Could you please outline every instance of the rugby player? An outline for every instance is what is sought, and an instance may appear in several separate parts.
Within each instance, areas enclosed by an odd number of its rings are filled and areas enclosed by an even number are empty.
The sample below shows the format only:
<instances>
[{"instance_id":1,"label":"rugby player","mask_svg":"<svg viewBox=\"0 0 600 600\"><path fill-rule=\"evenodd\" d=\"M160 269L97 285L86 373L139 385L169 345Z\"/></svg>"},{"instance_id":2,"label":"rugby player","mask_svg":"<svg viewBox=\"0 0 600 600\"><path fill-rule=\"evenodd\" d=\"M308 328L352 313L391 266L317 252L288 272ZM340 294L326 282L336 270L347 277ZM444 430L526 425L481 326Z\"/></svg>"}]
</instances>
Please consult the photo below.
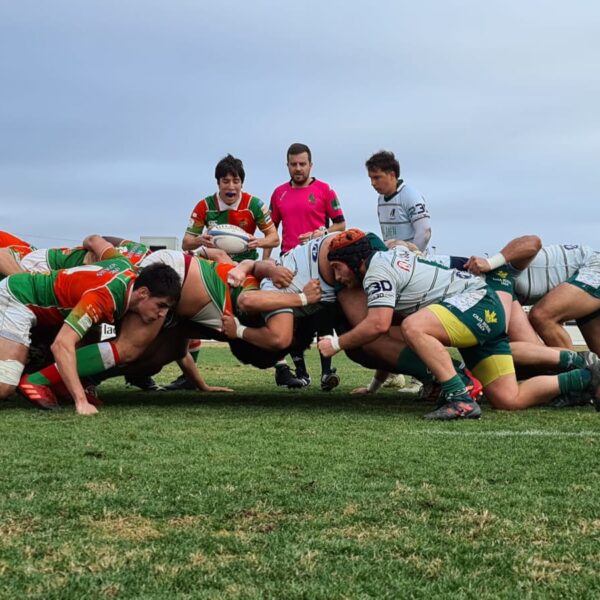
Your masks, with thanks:
<instances>
[{"instance_id":1,"label":"rugby player","mask_svg":"<svg viewBox=\"0 0 600 600\"><path fill-rule=\"evenodd\" d=\"M0 281L4 277L21 271L19 264L23 257L36 249L21 239L7 232L0 231Z\"/></svg>"},{"instance_id":2,"label":"rugby player","mask_svg":"<svg viewBox=\"0 0 600 600\"><path fill-rule=\"evenodd\" d=\"M89 403L78 375L76 347L86 332L95 324L119 320L128 312L136 313L140 323L157 335L168 310L178 302L181 282L172 268L162 266L144 270L138 275L133 270L130 262L115 251L114 256L97 264L39 274L21 273L10 276L0 284L0 398L5 399L19 385L20 391L33 401L47 399L51 403L56 401L49 387L37 383L53 383L61 380L74 401L78 414L92 414L98 411ZM51 347L56 363L42 372L21 378L27 356L31 328L35 325L48 326L63 323ZM115 362L115 348L109 343L86 349L86 361Z\"/></svg>"},{"instance_id":3,"label":"rugby player","mask_svg":"<svg viewBox=\"0 0 600 600\"><path fill-rule=\"evenodd\" d=\"M213 262L181 251L159 250L146 257L140 265L143 270L154 264L169 265L182 280L181 297L175 309L176 318L157 335L156 331L140 327L134 315L129 315L122 321L119 334L111 345L115 350L115 358L104 365L100 360L90 364L85 358L90 351L87 346L77 351L78 357L77 363L80 377L100 374L113 367L120 367L116 374L135 375L146 375L158 372L165 364L177 360L185 374L200 390L205 389L205 384L195 368L195 364L187 351L189 339L207 338L222 339L222 316L225 312L236 313L236 299L245 289L258 288L258 280L249 272L254 271L254 262L241 263L236 281L230 283L229 275L236 265ZM277 310L282 307L299 305L303 302L299 295L285 295L265 292L265 306L267 310ZM270 260L262 264L266 274L273 274L276 267ZM318 301L318 295L309 292L308 302ZM207 391L230 391L229 388L213 388Z\"/></svg>"},{"instance_id":4,"label":"rugby player","mask_svg":"<svg viewBox=\"0 0 600 600\"><path fill-rule=\"evenodd\" d=\"M393 152L387 151L381 151L372 155L365 163L371 184L378 194L378 218L381 226L382 238L388 247L393 247L402 241L413 243L421 252L425 252L431 237L431 219L423 196L416 190L406 184L404 180L400 178L400 165Z\"/></svg>"},{"instance_id":5,"label":"rugby player","mask_svg":"<svg viewBox=\"0 0 600 600\"><path fill-rule=\"evenodd\" d=\"M218 192L203 199L197 204L192 212L189 224L182 241L182 250L193 251L203 246L214 249L212 237L205 231L215 224L231 224L243 228L250 236L248 250L231 258L236 261L258 258L257 248L275 248L279 243L279 237L268 210L260 199L242 190L245 177L245 172L242 161L230 155L228 155L219 161L215 169L215 176L218 186ZM262 231L264 238L257 238L253 235L258 227Z\"/></svg>"},{"instance_id":6,"label":"rugby player","mask_svg":"<svg viewBox=\"0 0 600 600\"><path fill-rule=\"evenodd\" d=\"M406 248L399 246L387 252L374 253L364 233L355 229L338 235L331 243L328 255L337 282L351 288L362 285L368 297L368 311L365 319L344 335L323 338L318 342L321 352L332 355L341 350L359 347L374 340L389 330L395 315L403 317L401 327L402 335L409 347L416 352L441 384L446 402L442 407L426 416L431 419L447 420L459 418L478 418L481 413L479 406L467 394L464 383L459 379L445 346L459 347L466 364L483 384L486 396L497 409L516 410L546 402L563 392L579 392L589 388L596 390L600 384L600 363L554 376L543 376L530 379L518 386L506 331L504 309L495 291L480 278L468 273L445 268L417 256Z\"/></svg>"}]
</instances>

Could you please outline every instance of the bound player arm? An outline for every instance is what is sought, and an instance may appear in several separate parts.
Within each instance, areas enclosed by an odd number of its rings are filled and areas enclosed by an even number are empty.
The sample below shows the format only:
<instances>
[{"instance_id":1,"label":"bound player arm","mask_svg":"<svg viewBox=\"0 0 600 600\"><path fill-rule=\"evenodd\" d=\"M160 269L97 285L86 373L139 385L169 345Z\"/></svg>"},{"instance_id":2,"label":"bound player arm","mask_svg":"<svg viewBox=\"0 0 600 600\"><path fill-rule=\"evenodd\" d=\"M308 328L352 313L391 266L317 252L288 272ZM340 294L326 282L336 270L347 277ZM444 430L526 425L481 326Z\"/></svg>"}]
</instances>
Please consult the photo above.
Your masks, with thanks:
<instances>
[{"instance_id":1,"label":"bound player arm","mask_svg":"<svg viewBox=\"0 0 600 600\"><path fill-rule=\"evenodd\" d=\"M512 240L498 253L491 257L487 258L472 256L465 264L465 268L476 274L489 272L502 266L505 264L509 264L514 268L520 271L526 269L542 247L541 239L537 236L533 235L527 235Z\"/></svg>"},{"instance_id":2,"label":"bound player arm","mask_svg":"<svg viewBox=\"0 0 600 600\"><path fill-rule=\"evenodd\" d=\"M297 308L318 302L321 295L319 281L315 279L309 281L304 287L301 293L292 293L272 291L252 290L246 291L241 293L237 301L237 305L240 311L250 313L270 312L287 308Z\"/></svg>"},{"instance_id":3,"label":"bound player arm","mask_svg":"<svg viewBox=\"0 0 600 600\"><path fill-rule=\"evenodd\" d=\"M83 241L83 247L92 254L92 262L97 262L103 259L103 257L107 251L114 250L114 244L98 234L93 234L86 237Z\"/></svg>"},{"instance_id":4,"label":"bound player arm","mask_svg":"<svg viewBox=\"0 0 600 600\"><path fill-rule=\"evenodd\" d=\"M374 307L369 309L366 318L350 331L337 338L330 336L326 336L319 341L319 350L325 356L331 356L342 350L357 348L376 340L379 336L387 332L391 327L394 311L394 309L389 307Z\"/></svg>"},{"instance_id":5,"label":"bound player arm","mask_svg":"<svg viewBox=\"0 0 600 600\"><path fill-rule=\"evenodd\" d=\"M414 234L413 242L421 252L425 251L430 240L431 236L431 225L429 217L424 217L413 222Z\"/></svg>"},{"instance_id":6,"label":"bound player arm","mask_svg":"<svg viewBox=\"0 0 600 600\"><path fill-rule=\"evenodd\" d=\"M94 414L98 410L87 401L83 387L77 373L76 356L76 346L80 340L78 333L65 323L61 328L51 348L57 366L65 385L75 402L76 409L79 414Z\"/></svg>"}]
</instances>

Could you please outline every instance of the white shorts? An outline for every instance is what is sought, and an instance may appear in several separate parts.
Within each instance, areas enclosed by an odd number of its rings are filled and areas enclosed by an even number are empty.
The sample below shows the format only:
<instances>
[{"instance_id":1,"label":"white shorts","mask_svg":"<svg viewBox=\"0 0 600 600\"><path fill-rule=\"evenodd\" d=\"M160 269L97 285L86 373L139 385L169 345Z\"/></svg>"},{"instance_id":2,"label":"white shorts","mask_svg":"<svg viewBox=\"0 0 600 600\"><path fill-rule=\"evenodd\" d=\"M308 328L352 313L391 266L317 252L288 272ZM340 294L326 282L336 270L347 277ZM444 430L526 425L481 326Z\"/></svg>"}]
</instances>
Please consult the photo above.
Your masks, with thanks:
<instances>
[{"instance_id":1,"label":"white shorts","mask_svg":"<svg viewBox=\"0 0 600 600\"><path fill-rule=\"evenodd\" d=\"M31 329L36 323L36 318L34 313L28 308L16 300L10 293L6 284L6 279L0 283L0 337L19 343L25 346L29 347L31 340L30 333Z\"/></svg>"},{"instance_id":2,"label":"white shorts","mask_svg":"<svg viewBox=\"0 0 600 600\"><path fill-rule=\"evenodd\" d=\"M20 260L20 266L24 271L34 273L51 271L47 261L47 251L44 249L39 249L31 252Z\"/></svg>"}]
</instances>

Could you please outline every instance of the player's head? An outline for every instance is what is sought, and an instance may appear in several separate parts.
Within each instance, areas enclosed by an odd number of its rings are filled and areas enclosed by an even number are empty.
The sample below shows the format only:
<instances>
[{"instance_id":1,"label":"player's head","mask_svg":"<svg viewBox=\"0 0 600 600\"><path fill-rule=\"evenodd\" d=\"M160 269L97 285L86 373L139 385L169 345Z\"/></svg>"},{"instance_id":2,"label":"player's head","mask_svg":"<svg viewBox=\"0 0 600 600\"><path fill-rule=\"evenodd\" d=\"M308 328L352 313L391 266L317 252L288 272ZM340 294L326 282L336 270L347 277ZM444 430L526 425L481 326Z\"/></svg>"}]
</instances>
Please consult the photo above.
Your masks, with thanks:
<instances>
[{"instance_id":1,"label":"player's head","mask_svg":"<svg viewBox=\"0 0 600 600\"><path fill-rule=\"evenodd\" d=\"M219 161L215 169L215 175L218 185L220 198L227 204L233 204L239 199L244 181L245 177L245 173L242 161L229 154Z\"/></svg>"},{"instance_id":2,"label":"player's head","mask_svg":"<svg viewBox=\"0 0 600 600\"><path fill-rule=\"evenodd\" d=\"M300 143L294 143L287 149L287 165L291 180L297 185L304 185L309 181L312 164L312 155L310 149L307 145Z\"/></svg>"},{"instance_id":3,"label":"player's head","mask_svg":"<svg viewBox=\"0 0 600 600\"><path fill-rule=\"evenodd\" d=\"M372 155L365 163L372 186L379 194L390 195L395 192L397 185L397 181L400 175L400 165L393 152L382 150Z\"/></svg>"},{"instance_id":4,"label":"player's head","mask_svg":"<svg viewBox=\"0 0 600 600\"><path fill-rule=\"evenodd\" d=\"M168 311L178 303L181 293L181 279L173 268L165 264L156 263L142 268L134 282L129 308L139 314L145 323L149 323L165 316Z\"/></svg>"},{"instance_id":5,"label":"player's head","mask_svg":"<svg viewBox=\"0 0 600 600\"><path fill-rule=\"evenodd\" d=\"M327 257L332 267L336 281L347 287L352 287L363 278L365 270L365 262L374 252L369 240L364 232L356 228L352 228L340 233L333 238L330 244Z\"/></svg>"}]
</instances>

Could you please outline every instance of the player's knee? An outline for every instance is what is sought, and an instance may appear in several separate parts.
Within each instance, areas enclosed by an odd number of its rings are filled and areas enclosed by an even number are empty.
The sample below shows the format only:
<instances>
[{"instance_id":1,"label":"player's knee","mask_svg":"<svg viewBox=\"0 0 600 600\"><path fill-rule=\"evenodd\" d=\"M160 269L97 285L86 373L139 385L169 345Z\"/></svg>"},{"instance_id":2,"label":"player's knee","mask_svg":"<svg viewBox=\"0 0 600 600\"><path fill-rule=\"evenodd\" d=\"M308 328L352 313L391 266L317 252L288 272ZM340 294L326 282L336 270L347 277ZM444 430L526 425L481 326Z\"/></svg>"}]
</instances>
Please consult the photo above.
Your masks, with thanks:
<instances>
[{"instance_id":1,"label":"player's knee","mask_svg":"<svg viewBox=\"0 0 600 600\"><path fill-rule=\"evenodd\" d=\"M538 306L534 306L531 310L529 314L529 318L530 322L536 330L542 329L544 325L553 320L553 316L550 311L546 309L543 305Z\"/></svg>"},{"instance_id":2,"label":"player's knee","mask_svg":"<svg viewBox=\"0 0 600 600\"><path fill-rule=\"evenodd\" d=\"M289 347L291 345L293 338L293 332L287 330L281 329L277 331L272 333L271 338L271 344L273 350L282 350Z\"/></svg>"},{"instance_id":3,"label":"player's knee","mask_svg":"<svg viewBox=\"0 0 600 600\"><path fill-rule=\"evenodd\" d=\"M419 327L418 320L410 316L402 321L400 328L403 338L408 342L415 338L420 332L423 329Z\"/></svg>"},{"instance_id":4,"label":"player's knee","mask_svg":"<svg viewBox=\"0 0 600 600\"><path fill-rule=\"evenodd\" d=\"M495 390L493 394L484 389L484 392L487 399L493 407L498 410L511 411L520 410L524 407L519 402L519 394L510 392L509 390L504 391L502 390Z\"/></svg>"}]
</instances>

